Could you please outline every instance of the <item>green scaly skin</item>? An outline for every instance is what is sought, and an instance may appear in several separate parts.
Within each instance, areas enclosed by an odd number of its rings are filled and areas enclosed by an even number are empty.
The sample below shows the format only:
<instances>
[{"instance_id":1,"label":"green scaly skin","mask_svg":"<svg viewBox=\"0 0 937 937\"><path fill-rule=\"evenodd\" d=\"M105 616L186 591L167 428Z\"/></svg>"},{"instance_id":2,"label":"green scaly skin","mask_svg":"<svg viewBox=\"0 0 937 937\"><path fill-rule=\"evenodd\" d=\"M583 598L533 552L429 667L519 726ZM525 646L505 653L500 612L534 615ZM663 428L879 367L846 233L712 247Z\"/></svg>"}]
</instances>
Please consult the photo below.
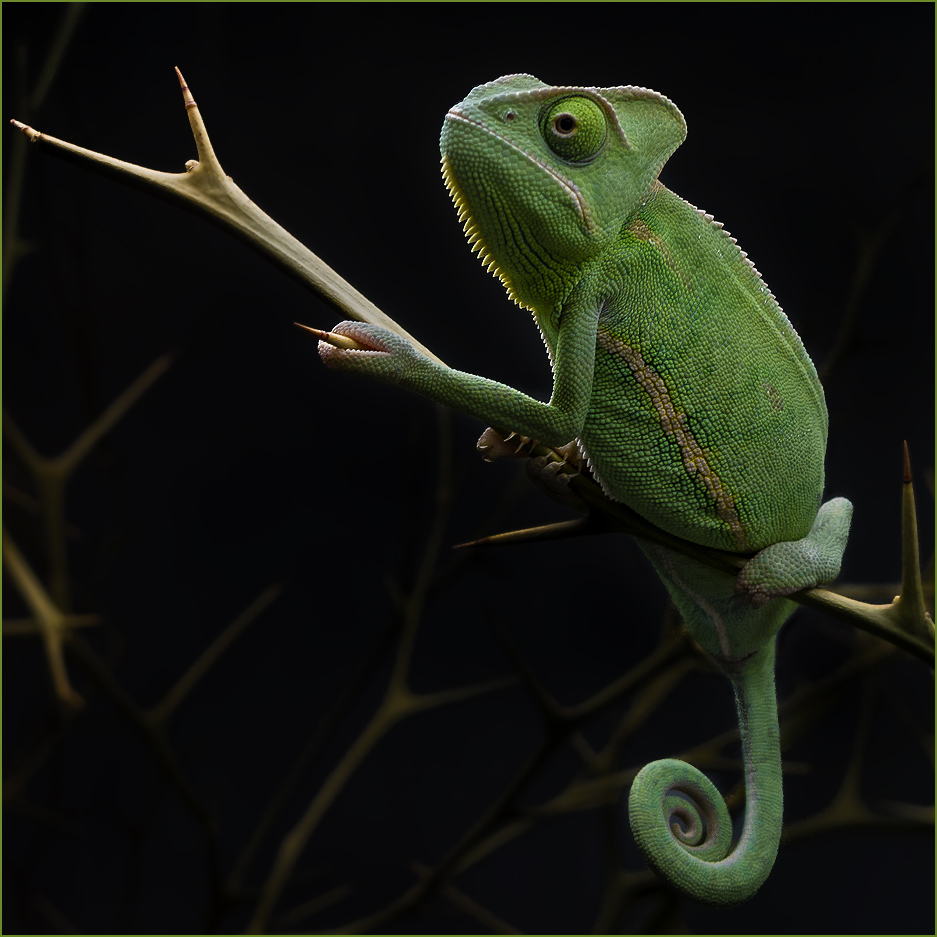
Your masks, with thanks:
<instances>
[{"instance_id":1,"label":"green scaly skin","mask_svg":"<svg viewBox=\"0 0 937 937\"><path fill-rule=\"evenodd\" d=\"M518 304L532 310L555 372L552 398L545 404L499 382L439 365L384 328L343 321L335 329L364 345L363 350L318 345L325 365L399 385L489 423L558 447L573 441L610 497L622 501L665 530L695 543L754 556L736 580L648 542L641 542L696 640L719 662L735 688L743 744L747 805L742 835L733 850L726 806L711 783L695 767L673 760L653 762L637 776L628 802L632 828L649 864L674 887L700 903L730 905L747 899L763 884L775 859L782 825L782 792L773 665L775 635L795 606L781 596L836 578L848 533L852 505L840 497L821 505L828 414L815 370L799 338L755 269L719 224L659 184L658 172L686 136L685 120L672 102L648 89L551 87L528 75L512 75L478 87L447 114L441 136L443 174L471 243Z\"/></svg>"}]
</instances>

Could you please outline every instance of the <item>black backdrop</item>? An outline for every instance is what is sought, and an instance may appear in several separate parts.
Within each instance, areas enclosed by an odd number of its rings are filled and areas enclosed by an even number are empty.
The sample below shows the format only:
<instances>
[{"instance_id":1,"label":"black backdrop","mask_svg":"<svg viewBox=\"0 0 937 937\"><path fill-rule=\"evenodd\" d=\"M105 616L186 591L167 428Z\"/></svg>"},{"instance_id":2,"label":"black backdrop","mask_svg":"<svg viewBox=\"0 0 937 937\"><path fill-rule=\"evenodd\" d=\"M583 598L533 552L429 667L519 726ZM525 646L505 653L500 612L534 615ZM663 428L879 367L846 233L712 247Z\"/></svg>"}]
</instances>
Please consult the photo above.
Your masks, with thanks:
<instances>
[{"instance_id":1,"label":"black backdrop","mask_svg":"<svg viewBox=\"0 0 937 937\"><path fill-rule=\"evenodd\" d=\"M28 147L24 179L15 181L24 251L4 284L4 408L41 453L58 453L161 353L174 351L174 364L77 471L66 498L72 608L102 614L103 625L81 634L134 705L151 706L231 620L274 582L283 589L184 702L170 726L169 744L217 834L210 838L110 690L72 653L66 660L88 708L72 720L57 712L38 640L9 639L4 666L4 773L16 782L6 803L4 931L166 932L244 929L279 842L379 703L390 668L386 651L260 847L238 900L220 905L210 875L227 877L278 782L395 618L394 592L412 587L432 522L439 443L434 407L422 400L325 371L294 319L326 328L342 317L207 222ZM523 70L554 84L642 84L670 96L686 115L690 135L662 174L665 184L722 220L755 261L819 364L829 361L850 308L855 327L825 387L831 416L826 495L848 495L857 509L842 581L898 582L901 439L912 447L925 545L931 544L932 362L932 9L931 5L403 5L103 4L86 8L39 108L28 108L65 6L4 4L3 111L58 137L154 168L178 171L195 154L172 67L179 64L194 92L223 166L245 192L447 362L547 397L551 380L539 336L467 250L439 174L437 136L445 110L481 81ZM451 570L432 590L418 634L411 686L424 693L513 673L491 629L506 628L539 679L565 704L585 699L649 653L658 639L665 594L627 537L517 547L453 562L447 545L470 539L509 491L501 529L567 517L516 479L517 465L484 465L473 452L478 424L452 416L453 504L436 570ZM283 930L336 928L388 903L415 880L411 862L434 865L506 785L543 733L530 699L517 687L403 722L375 749L331 808L303 855L278 914L351 882L354 888L324 912L269 925ZM932 927L933 850L927 834L892 827L838 831L783 846L773 875L753 902L729 912L682 904L655 918L655 893L631 906L620 928L728 933L924 933ZM848 683L788 751L787 819L809 817L833 798L859 732L865 739L862 792L871 803L932 803L931 769L918 735L929 730L931 687L923 665L899 654L864 681ZM592 929L605 881L611 811L594 809L541 824L455 880L464 893L525 932L577 932ZM733 725L732 699L723 680L704 672L688 677L624 750L619 769L680 751ZM835 670L856 647L851 628L801 610L783 632L778 659L781 698ZM27 475L5 446L5 524L41 576L48 569ZM484 925L442 896L385 925L391 932L474 932ZM560 791L578 764L566 745L526 797L533 804ZM4 576L5 617L24 615L18 595ZM642 868L626 833L620 837L626 867ZM586 732L597 746L611 724L600 721ZM8 178L13 129L2 138ZM872 723L858 729L863 699Z\"/></svg>"}]
</instances>

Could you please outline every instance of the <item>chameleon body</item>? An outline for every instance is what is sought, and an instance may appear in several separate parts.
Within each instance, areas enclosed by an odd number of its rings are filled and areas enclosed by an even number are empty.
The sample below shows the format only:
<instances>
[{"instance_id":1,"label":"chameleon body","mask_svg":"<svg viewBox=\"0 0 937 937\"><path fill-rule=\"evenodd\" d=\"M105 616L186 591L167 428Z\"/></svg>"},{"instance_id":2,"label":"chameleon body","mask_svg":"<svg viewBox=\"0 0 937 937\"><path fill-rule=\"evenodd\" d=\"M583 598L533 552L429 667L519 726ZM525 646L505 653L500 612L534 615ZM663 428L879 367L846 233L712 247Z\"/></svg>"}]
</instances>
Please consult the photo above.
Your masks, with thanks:
<instances>
[{"instance_id":1,"label":"chameleon body","mask_svg":"<svg viewBox=\"0 0 937 937\"><path fill-rule=\"evenodd\" d=\"M334 329L365 346L357 351L319 342L325 364L410 389L448 406L554 447L574 442L610 498L622 501L664 530L698 544L753 555L736 580L650 542L640 541L695 638L719 662L735 689L745 766L746 814L735 848L728 811L714 786L695 767L667 759L647 765L634 781L628 804L632 830L649 864L676 889L702 903L727 905L748 899L766 879L776 856L782 821L781 767L773 671L775 635L795 606L783 595L836 578L848 531L852 505L840 497L821 506L828 415L816 371L793 328L752 264L718 223L661 185L657 174L686 136L684 117L672 102L647 88L551 87L528 75L511 75L477 87L446 115L441 137L442 171L471 243L518 304L532 310L554 368L553 394L546 404L504 384L438 364L384 328L345 321Z\"/></svg>"}]
</instances>

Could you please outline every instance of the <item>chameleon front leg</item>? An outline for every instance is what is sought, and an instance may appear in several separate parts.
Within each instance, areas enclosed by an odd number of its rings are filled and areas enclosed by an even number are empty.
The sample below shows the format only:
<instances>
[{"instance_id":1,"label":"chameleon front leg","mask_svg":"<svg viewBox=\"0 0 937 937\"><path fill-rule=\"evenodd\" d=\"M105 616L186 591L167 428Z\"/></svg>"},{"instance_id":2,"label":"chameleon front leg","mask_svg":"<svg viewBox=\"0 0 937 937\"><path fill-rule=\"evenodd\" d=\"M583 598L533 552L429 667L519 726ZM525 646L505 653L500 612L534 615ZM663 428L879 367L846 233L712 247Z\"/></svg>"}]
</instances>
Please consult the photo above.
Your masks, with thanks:
<instances>
[{"instance_id":1,"label":"chameleon front leg","mask_svg":"<svg viewBox=\"0 0 937 937\"><path fill-rule=\"evenodd\" d=\"M629 818L632 832L648 864L675 889L695 901L709 905L731 906L749 899L767 879L775 860L782 830L783 803L778 721L774 681L774 639L732 672L727 672L734 685L743 756L746 793L745 819L738 843L730 852L732 825L724 800L712 783L695 767L673 759L658 760L644 767L633 783L629 797Z\"/></svg>"},{"instance_id":2,"label":"chameleon front leg","mask_svg":"<svg viewBox=\"0 0 937 937\"><path fill-rule=\"evenodd\" d=\"M366 347L362 349L339 348L320 339L319 356L328 367L353 372L363 377L401 386L494 426L535 438L546 445L561 446L577 438L582 430L591 397L599 304L584 298L568 304L562 311L554 362L554 384L550 403L543 403L503 383L445 366L425 356L397 334L379 326L348 321L339 323L332 331L350 337Z\"/></svg>"}]
</instances>

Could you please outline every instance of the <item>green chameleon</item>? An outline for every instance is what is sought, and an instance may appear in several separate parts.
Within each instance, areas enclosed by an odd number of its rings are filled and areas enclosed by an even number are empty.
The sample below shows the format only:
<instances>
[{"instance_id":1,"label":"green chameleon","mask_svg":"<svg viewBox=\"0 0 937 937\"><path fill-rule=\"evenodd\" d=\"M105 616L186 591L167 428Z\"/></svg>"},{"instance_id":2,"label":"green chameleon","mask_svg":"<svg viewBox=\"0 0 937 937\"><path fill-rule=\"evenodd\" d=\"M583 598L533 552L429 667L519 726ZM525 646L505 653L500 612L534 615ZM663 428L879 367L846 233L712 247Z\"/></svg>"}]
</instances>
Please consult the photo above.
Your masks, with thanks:
<instances>
[{"instance_id":1,"label":"green chameleon","mask_svg":"<svg viewBox=\"0 0 937 937\"><path fill-rule=\"evenodd\" d=\"M712 783L696 768L675 759L648 764L635 779L628 802L631 829L649 865L681 893L705 904L728 905L749 899L767 878L776 857L782 825L782 782L774 672L774 636L796 606L783 595L836 578L848 534L852 505L840 497L821 505L828 413L815 369L796 333L753 265L720 224L661 185L657 174L687 134L682 113L666 98L645 88L552 87L521 73L478 86L446 115L441 135L442 170L471 243L517 304L531 310L551 359L555 383L547 404L501 383L447 367L425 356L396 334L377 326L342 321L334 331L364 346L356 349L319 341L319 353L325 365L410 389L449 407L556 447L572 442L606 492L670 534L710 547L753 556L735 580L678 553L639 539L695 639L719 664L734 686L745 767L746 812L735 848L727 806Z\"/></svg>"}]
</instances>

